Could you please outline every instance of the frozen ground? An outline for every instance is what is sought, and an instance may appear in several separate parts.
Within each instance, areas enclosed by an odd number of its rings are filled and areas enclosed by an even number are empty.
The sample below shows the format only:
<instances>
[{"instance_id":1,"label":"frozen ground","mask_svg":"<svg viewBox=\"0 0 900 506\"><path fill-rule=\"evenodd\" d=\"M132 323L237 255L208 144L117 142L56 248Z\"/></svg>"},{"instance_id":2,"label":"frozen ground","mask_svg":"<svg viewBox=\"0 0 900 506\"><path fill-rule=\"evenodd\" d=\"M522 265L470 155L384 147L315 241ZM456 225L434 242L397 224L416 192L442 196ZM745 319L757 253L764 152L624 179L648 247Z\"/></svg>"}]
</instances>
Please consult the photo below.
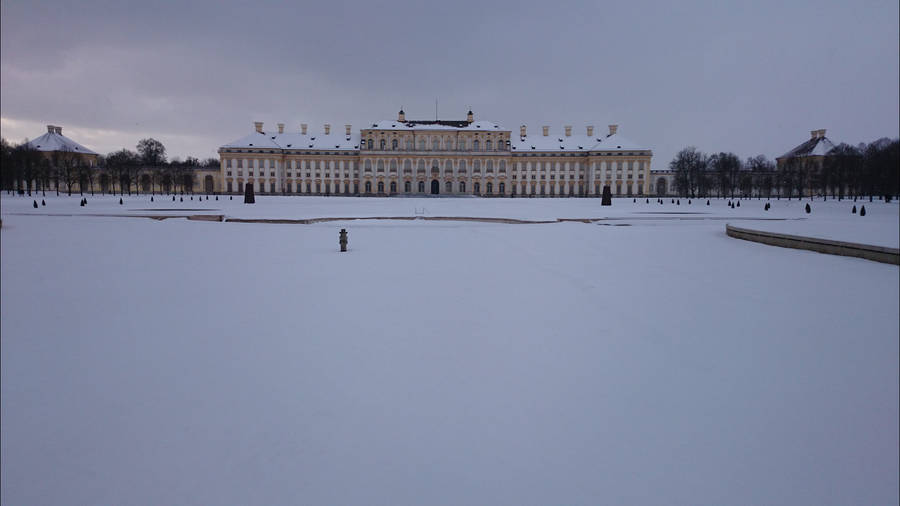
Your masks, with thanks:
<instances>
[{"instance_id":1,"label":"frozen ground","mask_svg":"<svg viewBox=\"0 0 900 506\"><path fill-rule=\"evenodd\" d=\"M555 200L268 198L255 206L202 202L230 216L299 217L382 215L462 215L524 218L621 217L608 222L529 225L416 221L347 221L306 225L248 224L74 216L25 216L16 213L104 213L151 207L142 202L55 200L37 211L3 196L0 238L0 394L2 504L894 504L898 503L898 355L900 270L895 266L729 239L722 220L664 220L631 212L653 206L621 201L603 210L596 200ZM757 201L743 203L733 216L803 217L802 206L779 208L767 216ZM896 204L866 209L886 230L897 215ZM350 231L350 253L337 254L337 230ZM819 202L810 218L842 215ZM726 217L731 210L718 203L705 218ZM654 205L669 212L686 210L683 205Z\"/></svg>"},{"instance_id":2,"label":"frozen ground","mask_svg":"<svg viewBox=\"0 0 900 506\"><path fill-rule=\"evenodd\" d=\"M132 215L163 214L221 214L235 218L305 219L327 217L392 217L405 216L496 217L529 220L554 220L560 218L583 218L640 221L667 219L691 220L710 219L729 221L744 227L900 248L900 206L877 201L871 203L859 201L854 205L866 204L867 217L851 214L852 201L817 200L812 202L813 212L806 215L804 208L808 200L771 200L772 210L763 211L765 200L743 200L740 207L729 209L726 200L711 199L708 207L705 199L694 200L678 199L679 205L671 204L672 199L665 199L665 205L657 204L655 198L631 199L615 199L613 207L601 207L599 199L493 199L471 198L386 198L257 196L257 205L244 205L240 196L203 200L184 197L184 201L172 202L171 197L157 196L150 203L150 195L123 197L123 205L119 205L119 197L105 196L88 197L91 203L85 207L79 207L80 196L66 197L44 197L49 206L32 209L33 198L0 197L0 210L4 215L14 213L43 214L109 214Z\"/></svg>"}]
</instances>

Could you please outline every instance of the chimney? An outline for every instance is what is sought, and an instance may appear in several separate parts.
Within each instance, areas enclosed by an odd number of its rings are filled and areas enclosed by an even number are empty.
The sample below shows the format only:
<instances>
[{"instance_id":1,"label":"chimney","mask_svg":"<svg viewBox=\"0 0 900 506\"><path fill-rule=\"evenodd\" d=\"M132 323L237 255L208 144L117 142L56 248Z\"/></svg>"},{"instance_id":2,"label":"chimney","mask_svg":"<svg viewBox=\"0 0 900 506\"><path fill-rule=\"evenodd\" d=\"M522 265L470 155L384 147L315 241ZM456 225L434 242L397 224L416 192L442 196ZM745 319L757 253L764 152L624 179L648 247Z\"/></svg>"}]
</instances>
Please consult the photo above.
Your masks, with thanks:
<instances>
[{"instance_id":1,"label":"chimney","mask_svg":"<svg viewBox=\"0 0 900 506\"><path fill-rule=\"evenodd\" d=\"M307 135L307 124L301 124L301 134L303 135Z\"/></svg>"},{"instance_id":2,"label":"chimney","mask_svg":"<svg viewBox=\"0 0 900 506\"><path fill-rule=\"evenodd\" d=\"M345 130L346 136L350 136L352 131L352 125L348 124L346 125L345 126Z\"/></svg>"},{"instance_id":3,"label":"chimney","mask_svg":"<svg viewBox=\"0 0 900 506\"><path fill-rule=\"evenodd\" d=\"M325 135L329 135L330 133L330 124L325 124L324 127L324 131Z\"/></svg>"},{"instance_id":4,"label":"chimney","mask_svg":"<svg viewBox=\"0 0 900 506\"><path fill-rule=\"evenodd\" d=\"M277 124L278 128L278 132L279 134L283 134L284 132L284 125L283 123L279 123Z\"/></svg>"},{"instance_id":5,"label":"chimney","mask_svg":"<svg viewBox=\"0 0 900 506\"><path fill-rule=\"evenodd\" d=\"M469 124L473 123L474 119L474 116L472 111L470 109L467 114L467 121Z\"/></svg>"},{"instance_id":6,"label":"chimney","mask_svg":"<svg viewBox=\"0 0 900 506\"><path fill-rule=\"evenodd\" d=\"M56 127L52 125L47 125L47 129L48 133L55 133L56 129Z\"/></svg>"},{"instance_id":7,"label":"chimney","mask_svg":"<svg viewBox=\"0 0 900 506\"><path fill-rule=\"evenodd\" d=\"M565 136L567 137L571 136L572 128L572 126L565 126Z\"/></svg>"},{"instance_id":8,"label":"chimney","mask_svg":"<svg viewBox=\"0 0 900 506\"><path fill-rule=\"evenodd\" d=\"M614 125L609 125L609 135L615 135L617 132L618 125L612 124Z\"/></svg>"},{"instance_id":9,"label":"chimney","mask_svg":"<svg viewBox=\"0 0 900 506\"><path fill-rule=\"evenodd\" d=\"M263 132L263 122L254 122L255 130L256 132L261 133Z\"/></svg>"},{"instance_id":10,"label":"chimney","mask_svg":"<svg viewBox=\"0 0 900 506\"><path fill-rule=\"evenodd\" d=\"M811 138L812 139L816 139L818 136L818 130L812 130L811 132L810 130Z\"/></svg>"},{"instance_id":11,"label":"chimney","mask_svg":"<svg viewBox=\"0 0 900 506\"><path fill-rule=\"evenodd\" d=\"M544 136L548 136L549 134L549 126L542 126L543 137Z\"/></svg>"},{"instance_id":12,"label":"chimney","mask_svg":"<svg viewBox=\"0 0 900 506\"><path fill-rule=\"evenodd\" d=\"M521 125L520 128L520 137L526 137L526 125Z\"/></svg>"},{"instance_id":13,"label":"chimney","mask_svg":"<svg viewBox=\"0 0 900 506\"><path fill-rule=\"evenodd\" d=\"M60 135L62 135L62 127L60 126L56 126L55 128L55 132ZM824 134L824 129L823 131L823 136Z\"/></svg>"},{"instance_id":14,"label":"chimney","mask_svg":"<svg viewBox=\"0 0 900 506\"><path fill-rule=\"evenodd\" d=\"M594 126L590 125L592 126L587 126L586 130L587 132L587 136L589 137L593 137L594 133Z\"/></svg>"},{"instance_id":15,"label":"chimney","mask_svg":"<svg viewBox=\"0 0 900 506\"><path fill-rule=\"evenodd\" d=\"M822 130L818 130L818 135L820 138L824 138L825 137L826 129L820 129Z\"/></svg>"},{"instance_id":16,"label":"chimney","mask_svg":"<svg viewBox=\"0 0 900 506\"><path fill-rule=\"evenodd\" d=\"M401 109L398 114L398 122L405 122L405 113L402 108ZM348 134L349 136L349 131Z\"/></svg>"}]
</instances>

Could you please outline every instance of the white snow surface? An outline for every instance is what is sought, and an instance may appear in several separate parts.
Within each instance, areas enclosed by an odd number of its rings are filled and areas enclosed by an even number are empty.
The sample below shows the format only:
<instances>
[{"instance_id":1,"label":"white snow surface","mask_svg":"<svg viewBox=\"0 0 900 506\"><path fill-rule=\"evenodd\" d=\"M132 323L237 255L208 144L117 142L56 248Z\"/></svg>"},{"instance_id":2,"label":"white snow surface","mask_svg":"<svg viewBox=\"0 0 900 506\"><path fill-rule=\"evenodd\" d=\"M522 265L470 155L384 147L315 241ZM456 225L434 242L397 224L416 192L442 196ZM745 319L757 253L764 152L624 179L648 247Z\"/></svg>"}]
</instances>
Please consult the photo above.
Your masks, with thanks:
<instances>
[{"instance_id":1,"label":"white snow surface","mask_svg":"<svg viewBox=\"0 0 900 506\"><path fill-rule=\"evenodd\" d=\"M82 209L76 197L45 197L48 206L32 210L30 198L0 197L0 346L0 501L6 504L896 504L899 499L898 383L900 268L870 261L767 246L725 236L726 217L803 217L802 205L779 200L767 214L756 200L733 211L716 199L696 221L638 214L650 206L678 212L687 207L618 200L608 209L593 199L402 199L259 197L254 206L227 200L177 203L236 216L300 217L416 214L535 218L610 217L609 222L511 225L452 221L342 221L309 225L228 223L90 216L78 214L139 214L153 206L144 197L94 198ZM896 226L897 205L879 203L864 218ZM809 220L843 213L846 202L816 202ZM338 229L349 230L350 252L337 253ZM170 200L156 198L159 209L176 207Z\"/></svg>"}]
</instances>

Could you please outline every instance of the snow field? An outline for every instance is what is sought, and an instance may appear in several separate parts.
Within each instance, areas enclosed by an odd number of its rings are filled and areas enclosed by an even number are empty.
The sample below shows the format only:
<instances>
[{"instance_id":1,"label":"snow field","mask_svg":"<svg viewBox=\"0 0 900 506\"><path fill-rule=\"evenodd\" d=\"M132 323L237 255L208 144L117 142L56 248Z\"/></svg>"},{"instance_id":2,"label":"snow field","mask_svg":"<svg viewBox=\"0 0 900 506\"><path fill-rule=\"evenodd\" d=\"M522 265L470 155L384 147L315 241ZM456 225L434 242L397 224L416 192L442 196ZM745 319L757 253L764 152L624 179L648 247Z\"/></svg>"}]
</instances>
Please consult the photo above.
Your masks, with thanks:
<instances>
[{"instance_id":1,"label":"snow field","mask_svg":"<svg viewBox=\"0 0 900 506\"><path fill-rule=\"evenodd\" d=\"M352 221L302 225L244 224L113 218L27 216L3 197L0 243L0 337L2 344L2 502L13 504L485 504L878 504L898 502L898 313L900 273L896 266L738 241L724 235L724 221L628 221L629 226L571 223L528 225L411 221ZM601 210L597 201L446 199L298 199L262 197L272 205L219 205L226 215L304 216L395 215L418 204L430 214L579 217L625 212L633 203ZM339 228L349 229L350 252L337 254ZM117 211L119 198L87 209Z\"/></svg>"}]
</instances>

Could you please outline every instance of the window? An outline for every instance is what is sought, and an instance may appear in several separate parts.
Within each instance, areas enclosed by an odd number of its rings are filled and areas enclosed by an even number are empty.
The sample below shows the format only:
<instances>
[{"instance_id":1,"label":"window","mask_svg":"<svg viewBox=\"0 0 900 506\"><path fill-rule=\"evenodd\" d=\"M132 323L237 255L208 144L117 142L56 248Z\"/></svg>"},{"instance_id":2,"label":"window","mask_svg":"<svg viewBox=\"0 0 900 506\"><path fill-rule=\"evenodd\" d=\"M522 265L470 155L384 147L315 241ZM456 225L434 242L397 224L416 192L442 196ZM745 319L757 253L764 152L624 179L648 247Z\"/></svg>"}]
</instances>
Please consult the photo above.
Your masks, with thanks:
<instances>
[{"instance_id":1,"label":"window","mask_svg":"<svg viewBox=\"0 0 900 506\"><path fill-rule=\"evenodd\" d=\"M500 160L499 165L499 169L501 173L507 172L506 171L506 164L505 160Z\"/></svg>"},{"instance_id":2,"label":"window","mask_svg":"<svg viewBox=\"0 0 900 506\"><path fill-rule=\"evenodd\" d=\"M419 181L418 184L418 192L423 193L424 193L425 190L423 181Z\"/></svg>"},{"instance_id":3,"label":"window","mask_svg":"<svg viewBox=\"0 0 900 506\"><path fill-rule=\"evenodd\" d=\"M505 192L505 183L501 182L500 182L498 186L498 190L500 194L504 194Z\"/></svg>"},{"instance_id":4,"label":"window","mask_svg":"<svg viewBox=\"0 0 900 506\"><path fill-rule=\"evenodd\" d=\"M477 138L476 140L474 140L472 145L474 151L479 151L480 149L480 142Z\"/></svg>"},{"instance_id":5,"label":"window","mask_svg":"<svg viewBox=\"0 0 900 506\"><path fill-rule=\"evenodd\" d=\"M478 193L480 192L480 184L479 182L475 182L473 185L473 192L477 194Z\"/></svg>"},{"instance_id":6,"label":"window","mask_svg":"<svg viewBox=\"0 0 900 506\"><path fill-rule=\"evenodd\" d=\"M392 148L392 150L397 150L398 148L398 141L397 139L393 139L391 144Z\"/></svg>"},{"instance_id":7,"label":"window","mask_svg":"<svg viewBox=\"0 0 900 506\"><path fill-rule=\"evenodd\" d=\"M373 149L373 146L374 142L371 138L367 140L367 148L369 149Z\"/></svg>"},{"instance_id":8,"label":"window","mask_svg":"<svg viewBox=\"0 0 900 506\"><path fill-rule=\"evenodd\" d=\"M385 150L386 144L386 143L385 139L381 139L379 145L379 149L381 150Z\"/></svg>"},{"instance_id":9,"label":"window","mask_svg":"<svg viewBox=\"0 0 900 506\"><path fill-rule=\"evenodd\" d=\"M420 137L418 145L420 151L424 151L425 149L425 139Z\"/></svg>"},{"instance_id":10,"label":"window","mask_svg":"<svg viewBox=\"0 0 900 506\"><path fill-rule=\"evenodd\" d=\"M227 191L230 192L228 193L233 192L233 186L231 181L228 181L227 184Z\"/></svg>"},{"instance_id":11,"label":"window","mask_svg":"<svg viewBox=\"0 0 900 506\"><path fill-rule=\"evenodd\" d=\"M372 189L372 186L370 181L366 181L364 186L365 190L365 193L371 193Z\"/></svg>"},{"instance_id":12,"label":"window","mask_svg":"<svg viewBox=\"0 0 900 506\"><path fill-rule=\"evenodd\" d=\"M459 184L459 191L460 193L464 193L466 190L466 186L465 181L460 181Z\"/></svg>"},{"instance_id":13,"label":"window","mask_svg":"<svg viewBox=\"0 0 900 506\"><path fill-rule=\"evenodd\" d=\"M432 142L432 150L438 151L439 149L440 151L440 141L438 138L434 138Z\"/></svg>"},{"instance_id":14,"label":"window","mask_svg":"<svg viewBox=\"0 0 900 506\"><path fill-rule=\"evenodd\" d=\"M378 193L384 193L384 183L383 181L380 181L377 183Z\"/></svg>"},{"instance_id":15,"label":"window","mask_svg":"<svg viewBox=\"0 0 900 506\"><path fill-rule=\"evenodd\" d=\"M391 172L396 172L397 170L397 161L393 159L390 162L390 168Z\"/></svg>"},{"instance_id":16,"label":"window","mask_svg":"<svg viewBox=\"0 0 900 506\"><path fill-rule=\"evenodd\" d=\"M451 181L447 181L445 184L445 192L450 193L452 192L452 183Z\"/></svg>"},{"instance_id":17,"label":"window","mask_svg":"<svg viewBox=\"0 0 900 506\"><path fill-rule=\"evenodd\" d=\"M449 136L444 138L444 149L447 150L451 150L452 148L452 140Z\"/></svg>"},{"instance_id":18,"label":"window","mask_svg":"<svg viewBox=\"0 0 900 506\"><path fill-rule=\"evenodd\" d=\"M412 168L412 164L411 160L407 159L405 160L404 161L404 173L411 173Z\"/></svg>"},{"instance_id":19,"label":"window","mask_svg":"<svg viewBox=\"0 0 900 506\"><path fill-rule=\"evenodd\" d=\"M491 140L487 140L485 143L485 150L488 151L492 151L492 142Z\"/></svg>"},{"instance_id":20,"label":"window","mask_svg":"<svg viewBox=\"0 0 900 506\"><path fill-rule=\"evenodd\" d=\"M463 138L458 140L458 149L463 151L467 149L467 142L468 142L466 138Z\"/></svg>"},{"instance_id":21,"label":"window","mask_svg":"<svg viewBox=\"0 0 900 506\"><path fill-rule=\"evenodd\" d=\"M493 160L488 160L486 163L486 168L487 172L493 172Z\"/></svg>"},{"instance_id":22,"label":"window","mask_svg":"<svg viewBox=\"0 0 900 506\"><path fill-rule=\"evenodd\" d=\"M411 190L411 183L410 181L406 181L404 184L404 192L409 193Z\"/></svg>"},{"instance_id":23,"label":"window","mask_svg":"<svg viewBox=\"0 0 900 506\"><path fill-rule=\"evenodd\" d=\"M393 180L390 184L390 192L392 193L396 193L397 189L397 183L394 181Z\"/></svg>"},{"instance_id":24,"label":"window","mask_svg":"<svg viewBox=\"0 0 900 506\"><path fill-rule=\"evenodd\" d=\"M237 168L241 169L242 167L243 169L243 159L238 159L237 162Z\"/></svg>"},{"instance_id":25,"label":"window","mask_svg":"<svg viewBox=\"0 0 900 506\"><path fill-rule=\"evenodd\" d=\"M459 163L458 172L461 174L465 174L467 169L467 164L466 160L460 160Z\"/></svg>"},{"instance_id":26,"label":"window","mask_svg":"<svg viewBox=\"0 0 900 506\"><path fill-rule=\"evenodd\" d=\"M366 171L371 171L372 169L372 165L371 160L367 159L364 163L364 167Z\"/></svg>"},{"instance_id":27,"label":"window","mask_svg":"<svg viewBox=\"0 0 900 506\"><path fill-rule=\"evenodd\" d=\"M414 150L414 144L411 138L407 138L406 143L406 149L410 151Z\"/></svg>"},{"instance_id":28,"label":"window","mask_svg":"<svg viewBox=\"0 0 900 506\"><path fill-rule=\"evenodd\" d=\"M473 172L480 172L481 166L481 161L477 159L473 161Z\"/></svg>"},{"instance_id":29,"label":"window","mask_svg":"<svg viewBox=\"0 0 900 506\"><path fill-rule=\"evenodd\" d=\"M449 174L452 173L452 161L450 160L446 160L444 166L445 174Z\"/></svg>"},{"instance_id":30,"label":"window","mask_svg":"<svg viewBox=\"0 0 900 506\"><path fill-rule=\"evenodd\" d=\"M424 173L425 167L425 163L423 159L419 159L417 165L417 171Z\"/></svg>"},{"instance_id":31,"label":"window","mask_svg":"<svg viewBox=\"0 0 900 506\"><path fill-rule=\"evenodd\" d=\"M493 186L492 182L488 182L487 184L486 182L486 193L488 194L492 194Z\"/></svg>"},{"instance_id":32,"label":"window","mask_svg":"<svg viewBox=\"0 0 900 506\"><path fill-rule=\"evenodd\" d=\"M384 172L384 161L382 160L378 160L377 163L377 171L380 172Z\"/></svg>"}]
</instances>

